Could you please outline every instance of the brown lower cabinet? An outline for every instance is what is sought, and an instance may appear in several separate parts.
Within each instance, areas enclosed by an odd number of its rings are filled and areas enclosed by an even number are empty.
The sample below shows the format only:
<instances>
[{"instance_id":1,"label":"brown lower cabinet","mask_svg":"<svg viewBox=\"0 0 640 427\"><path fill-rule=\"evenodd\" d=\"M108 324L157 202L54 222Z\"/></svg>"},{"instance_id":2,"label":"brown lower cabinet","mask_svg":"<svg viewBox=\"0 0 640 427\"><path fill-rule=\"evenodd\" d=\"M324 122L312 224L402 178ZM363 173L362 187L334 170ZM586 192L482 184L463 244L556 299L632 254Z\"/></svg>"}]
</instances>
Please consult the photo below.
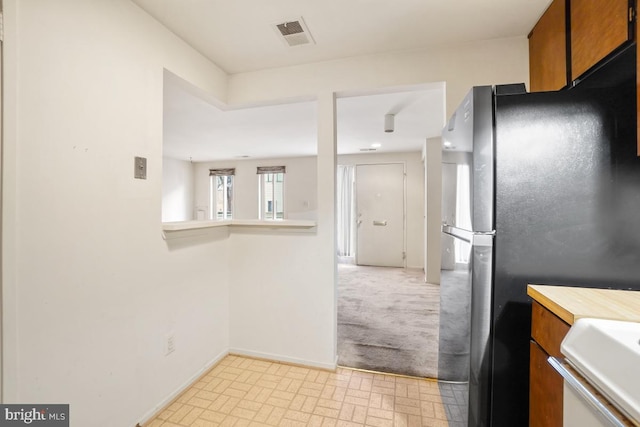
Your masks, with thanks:
<instances>
[{"instance_id":1,"label":"brown lower cabinet","mask_svg":"<svg viewBox=\"0 0 640 427\"><path fill-rule=\"evenodd\" d=\"M562 427L563 421L563 379L547 362L548 356L561 357L560 348L560 343L569 330L569 325L538 303L534 301L532 305L532 339L530 343L530 384L529 427Z\"/></svg>"},{"instance_id":2,"label":"brown lower cabinet","mask_svg":"<svg viewBox=\"0 0 640 427\"><path fill-rule=\"evenodd\" d=\"M562 427L563 423L563 419L562 415L563 409L562 401L563 397L563 378L547 363L548 354L534 341L530 341L530 393L529 426L532 427Z\"/></svg>"}]
</instances>

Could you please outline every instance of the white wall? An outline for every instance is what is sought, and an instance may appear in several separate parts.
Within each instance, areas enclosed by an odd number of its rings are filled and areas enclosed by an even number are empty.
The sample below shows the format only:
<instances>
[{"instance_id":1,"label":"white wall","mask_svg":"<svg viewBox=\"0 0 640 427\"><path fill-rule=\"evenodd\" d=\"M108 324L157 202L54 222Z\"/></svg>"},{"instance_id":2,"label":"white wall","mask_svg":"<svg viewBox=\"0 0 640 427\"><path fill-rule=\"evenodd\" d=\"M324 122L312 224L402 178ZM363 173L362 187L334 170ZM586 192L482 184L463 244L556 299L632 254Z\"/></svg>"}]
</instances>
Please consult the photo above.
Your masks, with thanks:
<instances>
[{"instance_id":1,"label":"white wall","mask_svg":"<svg viewBox=\"0 0 640 427\"><path fill-rule=\"evenodd\" d=\"M266 232L261 234L243 233L235 229L230 237L233 256L231 260L231 286L230 293L231 351L329 368L335 367L337 353L336 346L337 328L335 283L337 274L335 260L335 154L336 150L335 119L335 96L331 93L319 93L318 98L318 122L323 124L318 130L317 183L317 228L311 232L280 234Z\"/></svg>"},{"instance_id":2,"label":"white wall","mask_svg":"<svg viewBox=\"0 0 640 427\"><path fill-rule=\"evenodd\" d=\"M234 227L231 237L231 284L230 292L231 352L332 369L335 365L336 354L332 344L335 339L332 319L335 315L331 302L334 297L332 280L325 280L326 269L321 261L326 256L318 242L320 237L316 231L292 233L272 232L257 233L253 230L242 231Z\"/></svg>"},{"instance_id":3,"label":"white wall","mask_svg":"<svg viewBox=\"0 0 640 427\"><path fill-rule=\"evenodd\" d=\"M365 56L231 75L229 80L228 99L230 103L242 103L314 94L326 91L359 91L387 87L446 81L447 105L447 118L462 100L471 87L475 85L523 82L528 83L528 41L526 37L504 39L496 39L451 46L444 46Z\"/></svg>"},{"instance_id":4,"label":"white wall","mask_svg":"<svg viewBox=\"0 0 640 427\"><path fill-rule=\"evenodd\" d=\"M423 268L424 252L424 170L422 160L422 154L418 152L406 153L386 153L343 155L338 156L338 165L372 164L381 163L405 163L407 176L406 183L406 236L407 268Z\"/></svg>"},{"instance_id":5,"label":"white wall","mask_svg":"<svg viewBox=\"0 0 640 427\"><path fill-rule=\"evenodd\" d=\"M233 217L237 219L257 219L259 207L259 191L258 176L255 169L259 166L286 166L285 181L285 215L287 219L317 219L317 157L304 157L300 158L260 159L209 162L200 162L195 164L195 206L208 206L210 186L209 169L220 168L235 168L234 185L234 210Z\"/></svg>"},{"instance_id":6,"label":"white wall","mask_svg":"<svg viewBox=\"0 0 640 427\"><path fill-rule=\"evenodd\" d=\"M194 203L194 172L195 168L193 162L165 157L162 158L162 222L183 221L188 221L194 219L194 209L196 205ZM209 202L205 202L205 206Z\"/></svg>"},{"instance_id":7,"label":"white wall","mask_svg":"<svg viewBox=\"0 0 640 427\"><path fill-rule=\"evenodd\" d=\"M164 67L222 99L226 99L226 74L152 19L129 0L4 0L5 47L3 253L4 398L7 403L43 402L70 403L73 426L131 426L229 348L229 240L226 230L168 242L161 238L162 170L162 92ZM133 179L134 155L148 158L148 180ZM167 332L175 335L176 351L165 358L163 345Z\"/></svg>"}]
</instances>

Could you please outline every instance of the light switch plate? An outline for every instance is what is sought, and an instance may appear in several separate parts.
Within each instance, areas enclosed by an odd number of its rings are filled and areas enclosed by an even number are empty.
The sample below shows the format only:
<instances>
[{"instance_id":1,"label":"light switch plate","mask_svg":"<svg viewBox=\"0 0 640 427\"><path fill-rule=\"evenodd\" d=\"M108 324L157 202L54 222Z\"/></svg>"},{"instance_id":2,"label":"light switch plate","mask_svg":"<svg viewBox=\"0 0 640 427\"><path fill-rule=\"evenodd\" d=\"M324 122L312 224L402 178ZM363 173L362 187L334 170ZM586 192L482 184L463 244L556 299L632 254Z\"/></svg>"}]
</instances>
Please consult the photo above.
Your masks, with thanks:
<instances>
[{"instance_id":1,"label":"light switch plate","mask_svg":"<svg viewBox=\"0 0 640 427\"><path fill-rule=\"evenodd\" d=\"M143 157L135 157L134 174L134 178L139 179L146 179L147 175L147 159Z\"/></svg>"}]
</instances>

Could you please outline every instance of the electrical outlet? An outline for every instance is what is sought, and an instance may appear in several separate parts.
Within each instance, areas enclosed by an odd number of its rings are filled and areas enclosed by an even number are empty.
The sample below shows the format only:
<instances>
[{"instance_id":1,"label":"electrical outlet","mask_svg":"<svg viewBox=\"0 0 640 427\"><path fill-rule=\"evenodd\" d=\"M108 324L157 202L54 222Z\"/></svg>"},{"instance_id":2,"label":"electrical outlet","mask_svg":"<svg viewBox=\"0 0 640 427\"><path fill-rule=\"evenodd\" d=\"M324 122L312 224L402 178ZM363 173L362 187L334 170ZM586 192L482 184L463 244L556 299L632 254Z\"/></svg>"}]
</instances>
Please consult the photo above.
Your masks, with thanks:
<instances>
[{"instance_id":1,"label":"electrical outlet","mask_svg":"<svg viewBox=\"0 0 640 427\"><path fill-rule=\"evenodd\" d=\"M166 335L165 340L165 356L169 355L175 351L175 339L173 333L171 333Z\"/></svg>"}]
</instances>

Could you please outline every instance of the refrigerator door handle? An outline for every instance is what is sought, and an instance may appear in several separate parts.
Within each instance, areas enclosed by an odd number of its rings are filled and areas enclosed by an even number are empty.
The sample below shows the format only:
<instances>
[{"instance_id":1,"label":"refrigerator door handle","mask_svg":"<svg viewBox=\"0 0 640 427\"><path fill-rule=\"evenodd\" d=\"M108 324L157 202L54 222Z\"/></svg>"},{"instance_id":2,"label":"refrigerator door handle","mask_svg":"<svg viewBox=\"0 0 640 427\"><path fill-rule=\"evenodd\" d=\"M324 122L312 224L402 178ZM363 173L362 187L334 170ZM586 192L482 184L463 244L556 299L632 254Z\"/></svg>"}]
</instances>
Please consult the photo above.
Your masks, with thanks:
<instances>
[{"instance_id":1,"label":"refrigerator door handle","mask_svg":"<svg viewBox=\"0 0 640 427\"><path fill-rule=\"evenodd\" d=\"M442 226L442 232L455 238L463 240L469 243L471 243L473 239L473 232L468 230L462 229L450 225L444 224Z\"/></svg>"},{"instance_id":2,"label":"refrigerator door handle","mask_svg":"<svg viewBox=\"0 0 640 427\"><path fill-rule=\"evenodd\" d=\"M483 232L475 232L468 230L452 226L445 223L442 226L442 232L445 234L472 244L476 246L493 246L493 236L495 235L495 231Z\"/></svg>"}]
</instances>

